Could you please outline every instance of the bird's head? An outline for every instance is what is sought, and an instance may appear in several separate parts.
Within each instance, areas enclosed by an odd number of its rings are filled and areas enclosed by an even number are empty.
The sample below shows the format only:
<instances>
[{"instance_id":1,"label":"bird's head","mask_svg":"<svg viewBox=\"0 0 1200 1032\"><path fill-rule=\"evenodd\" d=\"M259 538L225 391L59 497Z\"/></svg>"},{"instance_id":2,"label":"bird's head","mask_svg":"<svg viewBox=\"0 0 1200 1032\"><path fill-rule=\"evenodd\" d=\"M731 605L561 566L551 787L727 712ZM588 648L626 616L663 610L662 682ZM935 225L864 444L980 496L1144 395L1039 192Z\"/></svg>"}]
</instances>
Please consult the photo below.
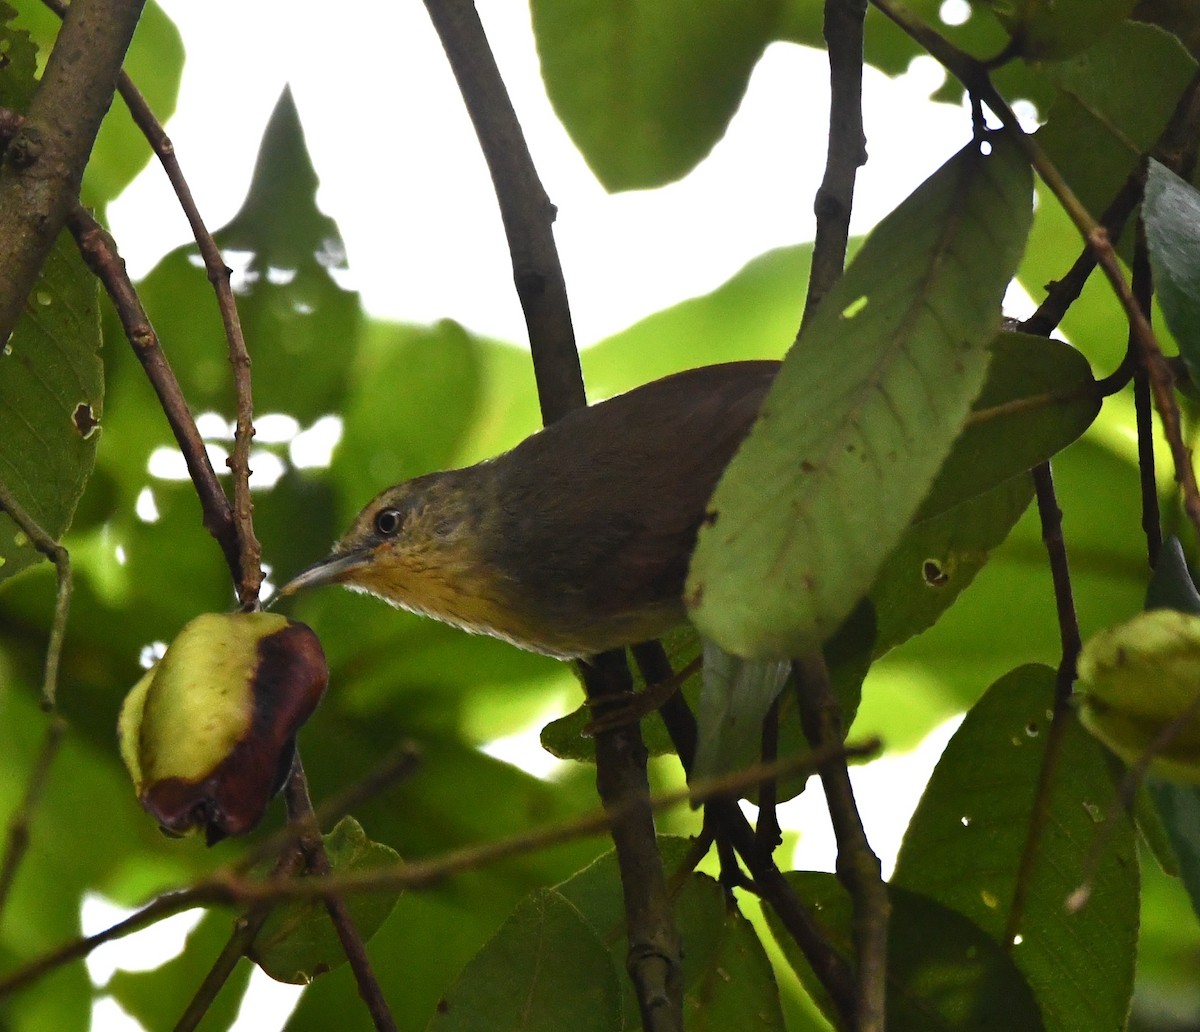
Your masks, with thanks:
<instances>
[{"instance_id":1,"label":"bird's head","mask_svg":"<svg viewBox=\"0 0 1200 1032\"><path fill-rule=\"evenodd\" d=\"M491 479L487 465L430 474L385 489L360 511L347 533L335 544L329 555L296 575L279 592L287 596L306 588L335 583L372 594L396 605L474 630L484 621L495 593L494 578L482 564L480 545L480 524Z\"/></svg>"}]
</instances>

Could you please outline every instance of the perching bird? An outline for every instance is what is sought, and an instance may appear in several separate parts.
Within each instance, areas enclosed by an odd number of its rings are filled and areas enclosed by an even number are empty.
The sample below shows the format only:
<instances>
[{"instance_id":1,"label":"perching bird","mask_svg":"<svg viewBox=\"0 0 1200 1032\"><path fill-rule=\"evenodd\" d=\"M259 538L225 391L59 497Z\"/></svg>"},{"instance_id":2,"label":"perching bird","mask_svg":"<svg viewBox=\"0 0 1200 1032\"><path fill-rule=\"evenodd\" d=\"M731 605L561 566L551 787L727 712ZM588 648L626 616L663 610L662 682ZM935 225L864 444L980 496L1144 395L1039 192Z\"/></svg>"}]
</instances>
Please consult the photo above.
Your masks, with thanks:
<instances>
[{"instance_id":1,"label":"perching bird","mask_svg":"<svg viewBox=\"0 0 1200 1032\"><path fill-rule=\"evenodd\" d=\"M747 361L703 367L672 375L568 415L499 456L469 467L424 475L381 491L360 513L328 557L299 573L280 593L336 582L467 630L502 638L526 649L562 658L586 656L656 638L686 619L682 594L690 557L715 484L754 421L780 363L773 361Z\"/></svg>"}]
</instances>

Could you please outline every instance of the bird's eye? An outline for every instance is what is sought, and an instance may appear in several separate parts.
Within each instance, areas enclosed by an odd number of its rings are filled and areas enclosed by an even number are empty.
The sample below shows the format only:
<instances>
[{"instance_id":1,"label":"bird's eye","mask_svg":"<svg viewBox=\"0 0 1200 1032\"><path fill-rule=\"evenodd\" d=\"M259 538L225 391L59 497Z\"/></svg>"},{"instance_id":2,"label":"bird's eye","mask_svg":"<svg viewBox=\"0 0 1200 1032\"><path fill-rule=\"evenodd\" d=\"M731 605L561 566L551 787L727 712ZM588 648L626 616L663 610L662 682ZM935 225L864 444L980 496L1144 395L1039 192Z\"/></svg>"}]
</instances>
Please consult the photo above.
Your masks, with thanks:
<instances>
[{"instance_id":1,"label":"bird's eye","mask_svg":"<svg viewBox=\"0 0 1200 1032\"><path fill-rule=\"evenodd\" d=\"M377 513L374 522L375 531L382 537L393 537L399 532L403 524L403 516L399 510L392 508L384 508Z\"/></svg>"}]
</instances>

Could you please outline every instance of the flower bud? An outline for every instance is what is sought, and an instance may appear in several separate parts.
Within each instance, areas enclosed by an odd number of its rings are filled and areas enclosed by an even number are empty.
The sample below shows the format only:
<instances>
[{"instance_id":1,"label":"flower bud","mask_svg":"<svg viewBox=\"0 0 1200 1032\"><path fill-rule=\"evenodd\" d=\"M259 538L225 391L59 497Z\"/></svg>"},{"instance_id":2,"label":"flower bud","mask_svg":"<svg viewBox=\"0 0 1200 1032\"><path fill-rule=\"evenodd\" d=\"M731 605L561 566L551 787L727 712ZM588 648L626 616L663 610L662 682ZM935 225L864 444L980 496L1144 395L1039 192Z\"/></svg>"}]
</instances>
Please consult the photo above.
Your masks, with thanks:
<instances>
[{"instance_id":1,"label":"flower bud","mask_svg":"<svg viewBox=\"0 0 1200 1032\"><path fill-rule=\"evenodd\" d=\"M203 827L210 845L227 836L244 834L259 822L270 800L285 782L293 761L295 733L318 706L329 675L321 645L311 628L275 613L202 614L186 625L157 664L130 690L117 721L121 752L143 806L168 834L183 834Z\"/></svg>"},{"instance_id":2,"label":"flower bud","mask_svg":"<svg viewBox=\"0 0 1200 1032\"><path fill-rule=\"evenodd\" d=\"M1078 660L1080 719L1087 729L1130 765L1138 761L1168 725L1183 718L1166 743L1157 748L1150 769L1168 779L1200 784L1200 706L1195 705L1200 691L1200 617L1173 610L1160 609L1144 612L1126 623L1094 635L1085 645Z\"/></svg>"}]
</instances>

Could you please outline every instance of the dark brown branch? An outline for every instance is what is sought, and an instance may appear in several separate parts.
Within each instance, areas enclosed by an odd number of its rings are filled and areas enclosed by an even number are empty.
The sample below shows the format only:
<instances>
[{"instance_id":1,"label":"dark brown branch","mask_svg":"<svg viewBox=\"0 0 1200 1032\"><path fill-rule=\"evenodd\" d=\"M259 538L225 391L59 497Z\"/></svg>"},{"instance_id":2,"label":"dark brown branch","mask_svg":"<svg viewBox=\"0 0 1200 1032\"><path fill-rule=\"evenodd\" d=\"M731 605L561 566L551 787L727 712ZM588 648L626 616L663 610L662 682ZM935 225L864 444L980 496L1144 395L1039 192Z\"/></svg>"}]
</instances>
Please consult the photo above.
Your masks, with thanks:
<instances>
[{"instance_id":1,"label":"dark brown branch","mask_svg":"<svg viewBox=\"0 0 1200 1032\"><path fill-rule=\"evenodd\" d=\"M56 597L54 613L44 664L42 695L43 709L53 708L56 699L58 674L72 591L72 575L68 551L48 534L24 508L4 484L0 481L0 511L6 512L19 529L26 535L34 548L53 562L56 570Z\"/></svg>"},{"instance_id":2,"label":"dark brown branch","mask_svg":"<svg viewBox=\"0 0 1200 1032\"><path fill-rule=\"evenodd\" d=\"M826 169L815 199L816 233L807 294L801 329L810 321L820 301L842 274L845 262L857 169L867 161L866 144L862 120L863 25L867 6L866 0L824 0L824 33L830 61L831 98Z\"/></svg>"},{"instance_id":3,"label":"dark brown branch","mask_svg":"<svg viewBox=\"0 0 1200 1032\"><path fill-rule=\"evenodd\" d=\"M204 525L219 545L235 581L239 578L240 564L237 533L229 503L208 457L204 444L178 382L131 281L111 235L81 206L76 205L69 218L69 225L86 263L102 283L112 302L125 333L155 392L185 461L202 507Z\"/></svg>"},{"instance_id":4,"label":"dark brown branch","mask_svg":"<svg viewBox=\"0 0 1200 1032\"><path fill-rule=\"evenodd\" d=\"M543 188L472 0L425 0L427 8L457 80L491 174L512 259L514 281L526 320L544 423L551 422L586 402L564 279L552 233L555 210Z\"/></svg>"},{"instance_id":5,"label":"dark brown branch","mask_svg":"<svg viewBox=\"0 0 1200 1032\"><path fill-rule=\"evenodd\" d=\"M18 870L27 851L30 839L30 826L49 776L51 766L62 742L67 726L63 718L55 717L47 727L42 747L30 773L23 798L9 818L3 860L0 864L0 915L2 915Z\"/></svg>"},{"instance_id":6,"label":"dark brown branch","mask_svg":"<svg viewBox=\"0 0 1200 1032\"><path fill-rule=\"evenodd\" d=\"M1157 565L1163 542L1156 473L1152 410L1148 373L1143 363L1136 358L1140 355L1135 337L1131 330L1128 338L1127 354L1134 356L1133 368L1135 415L1137 430L1139 475L1141 491L1141 523L1147 546L1148 565L1153 570ZM1130 287L1145 318L1150 319L1153 290L1153 280L1144 226L1139 218L1137 225Z\"/></svg>"},{"instance_id":7,"label":"dark brown branch","mask_svg":"<svg viewBox=\"0 0 1200 1032\"><path fill-rule=\"evenodd\" d=\"M857 959L857 973L853 1029L857 1032L884 1032L886 1022L887 944L891 907L879 860L870 847L855 800L846 761L831 760L818 768L838 847L837 876L851 896L853 907L853 930ZM825 661L819 652L793 661L802 726L813 750L825 749L845 739L840 705L832 689Z\"/></svg>"},{"instance_id":8,"label":"dark brown branch","mask_svg":"<svg viewBox=\"0 0 1200 1032\"><path fill-rule=\"evenodd\" d=\"M1043 463L1032 470L1044 545L1048 556L1059 624L1062 653L1057 674L1052 716L1023 848L1017 871L1002 944L1007 951L1011 949L1019 932L1049 818L1055 778L1057 774L1071 717L1070 699L1081 643L1062 528L1062 513L1057 502L1050 464Z\"/></svg>"},{"instance_id":9,"label":"dark brown branch","mask_svg":"<svg viewBox=\"0 0 1200 1032\"><path fill-rule=\"evenodd\" d=\"M6 149L0 172L0 341L6 341L12 333L49 252L79 194L83 172L101 122L111 102L119 69L138 21L145 0L77 0L70 6L20 130Z\"/></svg>"},{"instance_id":10,"label":"dark brown branch","mask_svg":"<svg viewBox=\"0 0 1200 1032\"><path fill-rule=\"evenodd\" d=\"M644 1030L683 1030L681 946L655 836L646 767L647 754L637 722L598 732L594 738L598 793L607 811L613 815L612 834L621 879L629 941L627 968L637 990ZM589 703L601 707L610 699L616 706L627 700L633 685L622 652L608 652L580 664Z\"/></svg>"},{"instance_id":11,"label":"dark brown branch","mask_svg":"<svg viewBox=\"0 0 1200 1032\"><path fill-rule=\"evenodd\" d=\"M254 533L252 521L253 505L249 488L249 447L253 436L250 362L230 281L231 273L202 218L177 160L173 145L142 95L127 74L121 71L117 78L117 86L135 122L160 160L190 225L210 281L214 289L228 345L229 357L233 370L237 412L233 451L227 462L232 474L234 503L231 513L237 541L237 562L231 568L239 600L245 610L256 607L262 580L261 547ZM46 6L64 19L70 6L61 0L42 0ZM196 485L204 503L202 485L197 481ZM222 542L228 560L229 553Z\"/></svg>"},{"instance_id":12,"label":"dark brown branch","mask_svg":"<svg viewBox=\"0 0 1200 1032\"><path fill-rule=\"evenodd\" d=\"M548 424L587 403L564 280L552 232L555 211L537 174L523 134L472 0L426 0L426 6L454 73L492 177L512 261L515 285L526 320L543 421ZM648 802L647 756L636 723L598 733L596 739L597 787L608 812L614 815L612 832L621 874L629 936L628 968L637 990L645 1030L682 1030L682 983L679 941ZM596 657L583 666L589 700L595 702L624 691L630 680L624 657L618 653Z\"/></svg>"},{"instance_id":13,"label":"dark brown branch","mask_svg":"<svg viewBox=\"0 0 1200 1032\"><path fill-rule=\"evenodd\" d=\"M706 820L732 845L750 872L759 895L772 907L830 997L844 1024L850 1024L854 1011L853 975L849 967L827 939L776 864L771 853L763 851L754 831L733 799L714 795L705 806ZM697 745L697 725L690 708L681 693L674 693L663 705L660 712L685 771L691 772ZM655 642L635 647L634 654L647 683L668 680L673 672L661 644Z\"/></svg>"}]
</instances>

